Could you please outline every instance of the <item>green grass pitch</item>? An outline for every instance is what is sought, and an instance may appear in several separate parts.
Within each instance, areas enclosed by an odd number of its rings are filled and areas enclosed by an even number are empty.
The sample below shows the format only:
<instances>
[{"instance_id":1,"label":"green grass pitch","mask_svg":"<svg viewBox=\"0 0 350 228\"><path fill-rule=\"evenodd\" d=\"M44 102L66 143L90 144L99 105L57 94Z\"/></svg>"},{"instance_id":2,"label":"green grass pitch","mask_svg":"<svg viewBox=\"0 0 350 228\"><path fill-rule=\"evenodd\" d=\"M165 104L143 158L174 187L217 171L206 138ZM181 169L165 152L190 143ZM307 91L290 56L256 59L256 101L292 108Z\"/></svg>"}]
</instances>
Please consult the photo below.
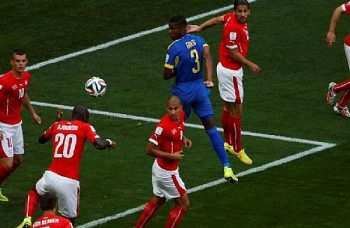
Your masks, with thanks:
<instances>
[{"instance_id":1,"label":"green grass pitch","mask_svg":"<svg viewBox=\"0 0 350 228\"><path fill-rule=\"evenodd\" d=\"M244 78L245 94L243 121L243 143L254 162L252 166L245 166L230 156L230 160L235 173L243 174L237 185L223 183L189 194L191 206L180 227L350 227L350 165L349 120L336 115L324 100L329 81L340 81L348 77L349 73L343 49L342 40L349 31L350 17L343 15L337 27L337 43L331 48L326 47L325 38L333 9L344 1L297 1L257 0L252 5L252 13L249 21L251 41L249 57L261 66L262 72L256 76L246 69ZM28 53L31 65L165 25L172 14L182 14L189 17L230 5L233 1L198 0L160 1L143 0L137 1L84 0L80 1L58 0L46 1L42 0L24 1L1 1L0 72L9 70L9 55L14 48L24 48ZM165 29L96 51L31 70L33 80L29 92L32 101L48 104L72 106L81 103L94 110L158 119L165 113L164 102L173 83L162 79L163 63L167 46L170 42ZM90 145L86 146L81 166L81 204L77 225L84 227L90 222L116 215L144 204L152 196L151 181L151 167L153 159L145 155L145 145L156 123L128 118L91 114L91 122L100 134L117 140L118 148L113 151L97 151ZM23 164L1 187L11 202L0 202L0 228L16 227L22 221L26 194L49 165L51 144L42 145L37 142L40 135L51 123L55 117L55 108L34 104L43 121L42 126L35 126L24 110L25 159ZM223 176L220 164L203 130L188 126L186 135L193 140L193 148L185 152L185 158L181 163L181 174L188 189L217 181ZM255 173L246 173L277 160L315 149L319 146L310 143L285 141L274 138L257 137L249 132L315 141L336 146L308 156ZM104 97L95 100L84 93L84 83L92 74L104 78L109 87ZM133 227L140 213L136 212L105 222L97 227ZM215 27L201 34L209 44L216 62L221 28ZM150 227L162 227L172 204L168 203L151 221ZM217 122L220 127L221 103L216 86L211 95ZM188 122L194 124L201 124L193 114ZM204 17L191 23L200 23L210 17ZM70 111L64 110L64 116L69 119ZM40 214L38 209L35 219Z\"/></svg>"}]
</instances>

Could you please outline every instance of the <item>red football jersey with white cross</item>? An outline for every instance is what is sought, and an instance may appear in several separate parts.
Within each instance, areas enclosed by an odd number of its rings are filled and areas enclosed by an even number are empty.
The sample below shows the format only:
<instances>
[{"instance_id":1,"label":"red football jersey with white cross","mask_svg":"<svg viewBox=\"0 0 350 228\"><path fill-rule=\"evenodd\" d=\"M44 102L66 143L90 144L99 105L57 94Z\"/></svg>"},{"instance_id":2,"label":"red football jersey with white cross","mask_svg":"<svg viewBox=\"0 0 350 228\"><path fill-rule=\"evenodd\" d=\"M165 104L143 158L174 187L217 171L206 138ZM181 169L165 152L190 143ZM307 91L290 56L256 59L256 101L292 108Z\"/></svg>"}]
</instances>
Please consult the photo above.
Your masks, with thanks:
<instances>
[{"instance_id":1,"label":"red football jersey with white cross","mask_svg":"<svg viewBox=\"0 0 350 228\"><path fill-rule=\"evenodd\" d=\"M162 118L156 127L152 135L150 136L149 141L158 146L158 149L164 152L173 153L181 150L182 148L184 132L185 132L184 120L185 116L184 112L182 110L180 117L180 121L176 121L172 120L168 114L162 117ZM178 160L167 159L158 157L156 159L160 167L166 170L176 170L178 166Z\"/></svg>"},{"instance_id":2,"label":"red football jersey with white cross","mask_svg":"<svg viewBox=\"0 0 350 228\"><path fill-rule=\"evenodd\" d=\"M43 216L39 217L35 223L33 223L32 228L73 228L73 227L69 220L63 217L49 213L45 213Z\"/></svg>"},{"instance_id":3,"label":"red football jersey with white cross","mask_svg":"<svg viewBox=\"0 0 350 228\"><path fill-rule=\"evenodd\" d=\"M342 13L346 14L350 14L350 2L347 2L341 5L342 11Z\"/></svg>"},{"instance_id":4,"label":"red football jersey with white cross","mask_svg":"<svg viewBox=\"0 0 350 228\"><path fill-rule=\"evenodd\" d=\"M0 76L0 122L12 125L20 123L22 119L21 116L22 103L22 99L25 93L28 89L29 84L31 79L29 72L24 71L21 78L17 78L11 70L3 75Z\"/></svg>"},{"instance_id":5,"label":"red football jersey with white cross","mask_svg":"<svg viewBox=\"0 0 350 228\"><path fill-rule=\"evenodd\" d=\"M222 32L222 38L219 47L219 60L224 67L234 70L237 70L242 67L242 64L238 63L231 57L229 53L229 49L236 49L246 58L248 51L249 40L248 29L248 23L239 23L236 18L234 13L232 12L224 15L224 19L225 23L224 28Z\"/></svg>"},{"instance_id":6,"label":"red football jersey with white cross","mask_svg":"<svg viewBox=\"0 0 350 228\"><path fill-rule=\"evenodd\" d=\"M53 155L53 159L48 169L49 170L58 174L65 177L77 180L79 179L79 174L80 162L82 155L86 138L92 143L94 143L96 138L99 138L94 128L88 123L77 120L67 121L68 120L64 120L53 123L49 129L44 132L44 138L52 140Z\"/></svg>"}]
</instances>

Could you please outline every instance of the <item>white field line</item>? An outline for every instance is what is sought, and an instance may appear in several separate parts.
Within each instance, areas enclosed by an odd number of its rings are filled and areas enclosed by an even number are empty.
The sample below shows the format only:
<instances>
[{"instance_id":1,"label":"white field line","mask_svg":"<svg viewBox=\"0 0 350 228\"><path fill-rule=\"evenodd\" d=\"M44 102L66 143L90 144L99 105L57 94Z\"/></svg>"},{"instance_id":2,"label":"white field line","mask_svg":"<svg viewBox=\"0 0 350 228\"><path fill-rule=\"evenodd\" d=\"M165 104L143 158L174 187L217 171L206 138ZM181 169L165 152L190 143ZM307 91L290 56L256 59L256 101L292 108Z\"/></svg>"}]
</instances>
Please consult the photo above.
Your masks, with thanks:
<instances>
[{"instance_id":1,"label":"white field line","mask_svg":"<svg viewBox=\"0 0 350 228\"><path fill-rule=\"evenodd\" d=\"M317 141L302 139L298 138L294 138L283 136L275 135L260 133L256 133L252 132L242 131L242 135L264 138L283 141L299 143L314 145L319 146L324 146L329 145L328 143ZM116 113L110 112L91 109L89 109L90 113L93 114L101 115L119 118L126 119L148 122L158 123L160 119L139 116L120 113ZM74 106L60 105L56 104L33 101L30 104L44 107L61 108L59 109L72 110ZM186 126L192 128L203 129L203 126L201 125L186 123ZM219 132L224 130L222 128L218 128Z\"/></svg>"},{"instance_id":2,"label":"white field line","mask_svg":"<svg viewBox=\"0 0 350 228\"><path fill-rule=\"evenodd\" d=\"M138 38L151 34L165 30L168 28L168 24L161 26L148 30L143 31L117 39L95 46L75 52L38 63L33 65L26 68L27 71L38 69L44 67L44 66L56 63L85 54L108 48L112 46ZM210 16L227 11L233 8L231 4L228 6L224 7L211 11L194 16L187 18L188 23L189 22L200 19L205 17ZM257 0L251 0L248 2L254 2Z\"/></svg>"},{"instance_id":3,"label":"white field line","mask_svg":"<svg viewBox=\"0 0 350 228\"><path fill-rule=\"evenodd\" d=\"M265 138L274 140L278 140L297 143L308 144L316 146L314 148L292 155L286 157L257 167L246 170L237 174L238 177L241 177L263 171L267 169L281 165L304 157L336 146L336 144L317 141L275 135L259 133L249 132L243 132L241 134L249 136ZM94 227L108 222L114 220L136 213L143 210L145 203L134 208L129 209L123 212L110 216L89 222L77 227L82 228ZM155 123L159 122L159 119L124 114L120 113L116 113L97 110L89 109L90 113L100 115L146 122L151 122ZM220 179L204 184L188 189L188 193L192 193L216 186L226 182L224 179ZM59 108L67 110L72 110L74 106L61 105L41 102L37 102L33 101L31 104L44 107ZM202 129L203 126L195 124L186 124L188 127ZM219 130L222 131L221 127Z\"/></svg>"},{"instance_id":4,"label":"white field line","mask_svg":"<svg viewBox=\"0 0 350 228\"><path fill-rule=\"evenodd\" d=\"M317 145L317 147L277 160L258 167L252 168L237 174L238 177L242 177L251 174L263 171L267 169L281 165L292 161L336 146L336 144L322 142L289 137L243 131L241 134L255 137L259 137L277 140L315 145ZM27 70L34 70L52 64L59 62L82 55L103 49L147 35L167 29L167 24L156 28L144 31L95 46L86 49L52 59L28 67ZM145 204L139 206L111 216L100 219L78 226L78 228L83 228L92 227L106 223L109 221L124 217L143 210ZM158 122L159 119L143 117L118 113L114 113L96 110L90 110L90 112L94 114L110 116L120 118L150 122ZM232 5L221 8L205 13L194 16L187 19L189 22L213 15L232 9ZM221 179L188 189L188 193L192 193L216 186L226 182L224 179ZM68 106L32 101L31 103L34 105L72 110L74 106ZM204 128L200 125L192 124L185 124L189 127L196 128ZM248 2L253 2L256 0L251 0ZM223 131L220 127L219 131Z\"/></svg>"},{"instance_id":5,"label":"white field line","mask_svg":"<svg viewBox=\"0 0 350 228\"><path fill-rule=\"evenodd\" d=\"M324 145L318 146L314 148L280 159L257 167L246 170L237 174L238 177L241 177L259 172L265 171L267 169L285 164L286 163L299 159L312 154L317 153L330 148L336 146L336 144L324 143ZM136 207L132 208L120 213L110 216L92 221L77 227L78 228L85 228L94 227L108 222L114 220L142 211L145 205L143 204ZM188 193L193 193L209 188L213 187L226 182L224 179L220 179L204 184L188 189Z\"/></svg>"}]
</instances>

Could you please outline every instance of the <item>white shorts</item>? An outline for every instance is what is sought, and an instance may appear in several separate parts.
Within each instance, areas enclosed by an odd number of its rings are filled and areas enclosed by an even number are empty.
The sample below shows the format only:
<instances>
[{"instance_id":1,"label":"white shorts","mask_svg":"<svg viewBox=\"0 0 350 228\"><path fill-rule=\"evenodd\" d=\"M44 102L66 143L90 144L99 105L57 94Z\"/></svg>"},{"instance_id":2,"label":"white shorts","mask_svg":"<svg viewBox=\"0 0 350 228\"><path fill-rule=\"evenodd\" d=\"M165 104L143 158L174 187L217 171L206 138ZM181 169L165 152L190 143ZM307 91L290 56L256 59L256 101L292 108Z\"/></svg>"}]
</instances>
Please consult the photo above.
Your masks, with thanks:
<instances>
[{"instance_id":1,"label":"white shorts","mask_svg":"<svg viewBox=\"0 0 350 228\"><path fill-rule=\"evenodd\" d=\"M243 103L243 97L244 93L243 88L243 68L241 68L237 70L233 70L225 67L219 62L217 65L217 74L219 86L219 90L221 98L225 101L239 104Z\"/></svg>"},{"instance_id":2,"label":"white shorts","mask_svg":"<svg viewBox=\"0 0 350 228\"><path fill-rule=\"evenodd\" d=\"M153 164L152 171L152 180L153 192L156 196L164 198L164 196L167 200L170 199L179 198L179 197L184 195L187 191L184 183L179 175L178 169L177 169L173 171L169 171L164 169L159 166L156 160L155 160Z\"/></svg>"},{"instance_id":3,"label":"white shorts","mask_svg":"<svg viewBox=\"0 0 350 228\"><path fill-rule=\"evenodd\" d=\"M73 179L67 178L50 171L45 171L43 176L36 184L36 190L39 195L43 195L48 192L52 192L55 193L58 199L58 203L59 213L65 217L69 218L73 218L77 217L78 213L79 202L80 190L80 186L79 181Z\"/></svg>"},{"instance_id":4,"label":"white shorts","mask_svg":"<svg viewBox=\"0 0 350 228\"><path fill-rule=\"evenodd\" d=\"M15 155L13 154L21 155L19 154L24 154L23 131L22 130L21 123L15 125L11 125L2 123L0 123L0 133L1 131L3 137L1 141L0 150L0 157L12 157Z\"/></svg>"}]
</instances>

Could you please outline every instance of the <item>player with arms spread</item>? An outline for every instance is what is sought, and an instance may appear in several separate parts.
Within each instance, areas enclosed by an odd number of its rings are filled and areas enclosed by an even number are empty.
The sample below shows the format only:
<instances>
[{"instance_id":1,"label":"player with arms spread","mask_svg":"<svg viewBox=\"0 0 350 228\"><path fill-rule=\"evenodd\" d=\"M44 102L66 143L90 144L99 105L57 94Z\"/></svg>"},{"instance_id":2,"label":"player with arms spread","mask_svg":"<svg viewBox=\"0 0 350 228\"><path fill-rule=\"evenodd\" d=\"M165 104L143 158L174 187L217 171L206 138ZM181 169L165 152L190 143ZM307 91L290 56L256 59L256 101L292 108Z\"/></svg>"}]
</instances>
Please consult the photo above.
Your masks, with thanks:
<instances>
[{"instance_id":1,"label":"player with arms spread","mask_svg":"<svg viewBox=\"0 0 350 228\"><path fill-rule=\"evenodd\" d=\"M167 101L167 114L163 116L150 138L147 147L147 154L156 158L152 168L152 183L154 196L146 205L135 227L136 228L142 228L147 224L159 208L164 205L167 199L172 199L174 202L174 207L170 212L165 227L176 227L181 221L189 206L189 202L185 186L179 174L178 167L178 163L183 157L182 144L187 148L191 148L193 142L184 136L185 128L184 124L185 114L182 110L181 100L175 96L171 96Z\"/></svg>"},{"instance_id":2,"label":"player with arms spread","mask_svg":"<svg viewBox=\"0 0 350 228\"><path fill-rule=\"evenodd\" d=\"M33 119L37 124L41 124L41 118L36 113L32 106L27 92L31 78L30 74L25 69L28 63L28 59L26 53L21 50L15 50L12 54L11 62L12 69L8 72L0 76L0 138L1 142L0 147L0 186L4 181L4 180L14 172L23 160L24 150L23 134L21 125L22 123L21 113L22 105L27 109ZM0 201L8 201L8 198L3 195L0 188Z\"/></svg>"},{"instance_id":3,"label":"player with arms spread","mask_svg":"<svg viewBox=\"0 0 350 228\"><path fill-rule=\"evenodd\" d=\"M252 160L247 156L241 142L241 120L243 105L243 65L247 65L251 72L255 73L259 73L261 70L259 66L248 59L247 59L249 40L247 19L250 15L250 3L246 0L235 0L234 5L234 11L217 17L212 18L206 21L199 26L190 24L188 32L200 32L210 27L221 24L225 24L222 33L222 39L219 48L219 62L217 65L217 74L219 85L220 96L224 102L224 106L221 119L224 130L224 134L225 142L224 146L227 151L236 156L245 164L252 164Z\"/></svg>"},{"instance_id":4,"label":"player with arms spread","mask_svg":"<svg viewBox=\"0 0 350 228\"><path fill-rule=\"evenodd\" d=\"M233 183L239 181L233 173L224 148L224 142L216 127L213 109L209 97L209 88L213 87L212 77L213 69L213 63L209 47L203 38L195 35L187 34L186 30L187 22L185 17L181 16L175 16L170 19L169 24L169 37L174 41L169 46L167 51L164 68L164 79L169 79L175 77L175 84L171 91L173 95L178 96L182 103L187 118L189 117L192 108L200 118L213 147L224 168L224 178ZM206 70L206 81L203 81L204 62Z\"/></svg>"},{"instance_id":5,"label":"player with arms spread","mask_svg":"<svg viewBox=\"0 0 350 228\"><path fill-rule=\"evenodd\" d=\"M28 195L25 206L25 218L18 228L31 226L31 218L35 211L39 196L43 195L49 191L55 193L58 198L59 213L70 220L73 225L78 214L78 207L80 187L79 178L80 163L86 139L94 145L96 149L102 150L108 148L112 149L116 147L116 143L108 139L102 139L96 132L92 125L88 124L89 116L89 112L87 108L80 105L74 107L71 120L60 120L62 113L59 109L57 118L59 121L54 122L43 134L38 141L43 144L50 140L52 141L53 159L48 169L40 180L36 183L35 188L31 189Z\"/></svg>"},{"instance_id":6,"label":"player with arms spread","mask_svg":"<svg viewBox=\"0 0 350 228\"><path fill-rule=\"evenodd\" d=\"M333 110L340 115L346 117L350 117L350 113L348 107L347 107L349 103L350 99L350 79L337 83L333 82L329 82L328 90L326 98L328 105L334 105L336 98L338 93L344 92L338 103L337 102L333 108ZM350 14L350 1L341 5L334 10L330 23L329 30L326 37L326 41L329 46L332 46L335 42L336 37L335 32L337 24L342 14ZM350 68L350 34L345 37L344 44L344 48L349 68Z\"/></svg>"},{"instance_id":7,"label":"player with arms spread","mask_svg":"<svg viewBox=\"0 0 350 228\"><path fill-rule=\"evenodd\" d=\"M58 201L57 197L54 193L48 192L49 193L45 193L42 197L41 195L39 203L40 207L43 212L42 216L38 218L36 222L34 222L32 228L73 228L71 222L67 219L58 215L57 216L58 208Z\"/></svg>"}]
</instances>

